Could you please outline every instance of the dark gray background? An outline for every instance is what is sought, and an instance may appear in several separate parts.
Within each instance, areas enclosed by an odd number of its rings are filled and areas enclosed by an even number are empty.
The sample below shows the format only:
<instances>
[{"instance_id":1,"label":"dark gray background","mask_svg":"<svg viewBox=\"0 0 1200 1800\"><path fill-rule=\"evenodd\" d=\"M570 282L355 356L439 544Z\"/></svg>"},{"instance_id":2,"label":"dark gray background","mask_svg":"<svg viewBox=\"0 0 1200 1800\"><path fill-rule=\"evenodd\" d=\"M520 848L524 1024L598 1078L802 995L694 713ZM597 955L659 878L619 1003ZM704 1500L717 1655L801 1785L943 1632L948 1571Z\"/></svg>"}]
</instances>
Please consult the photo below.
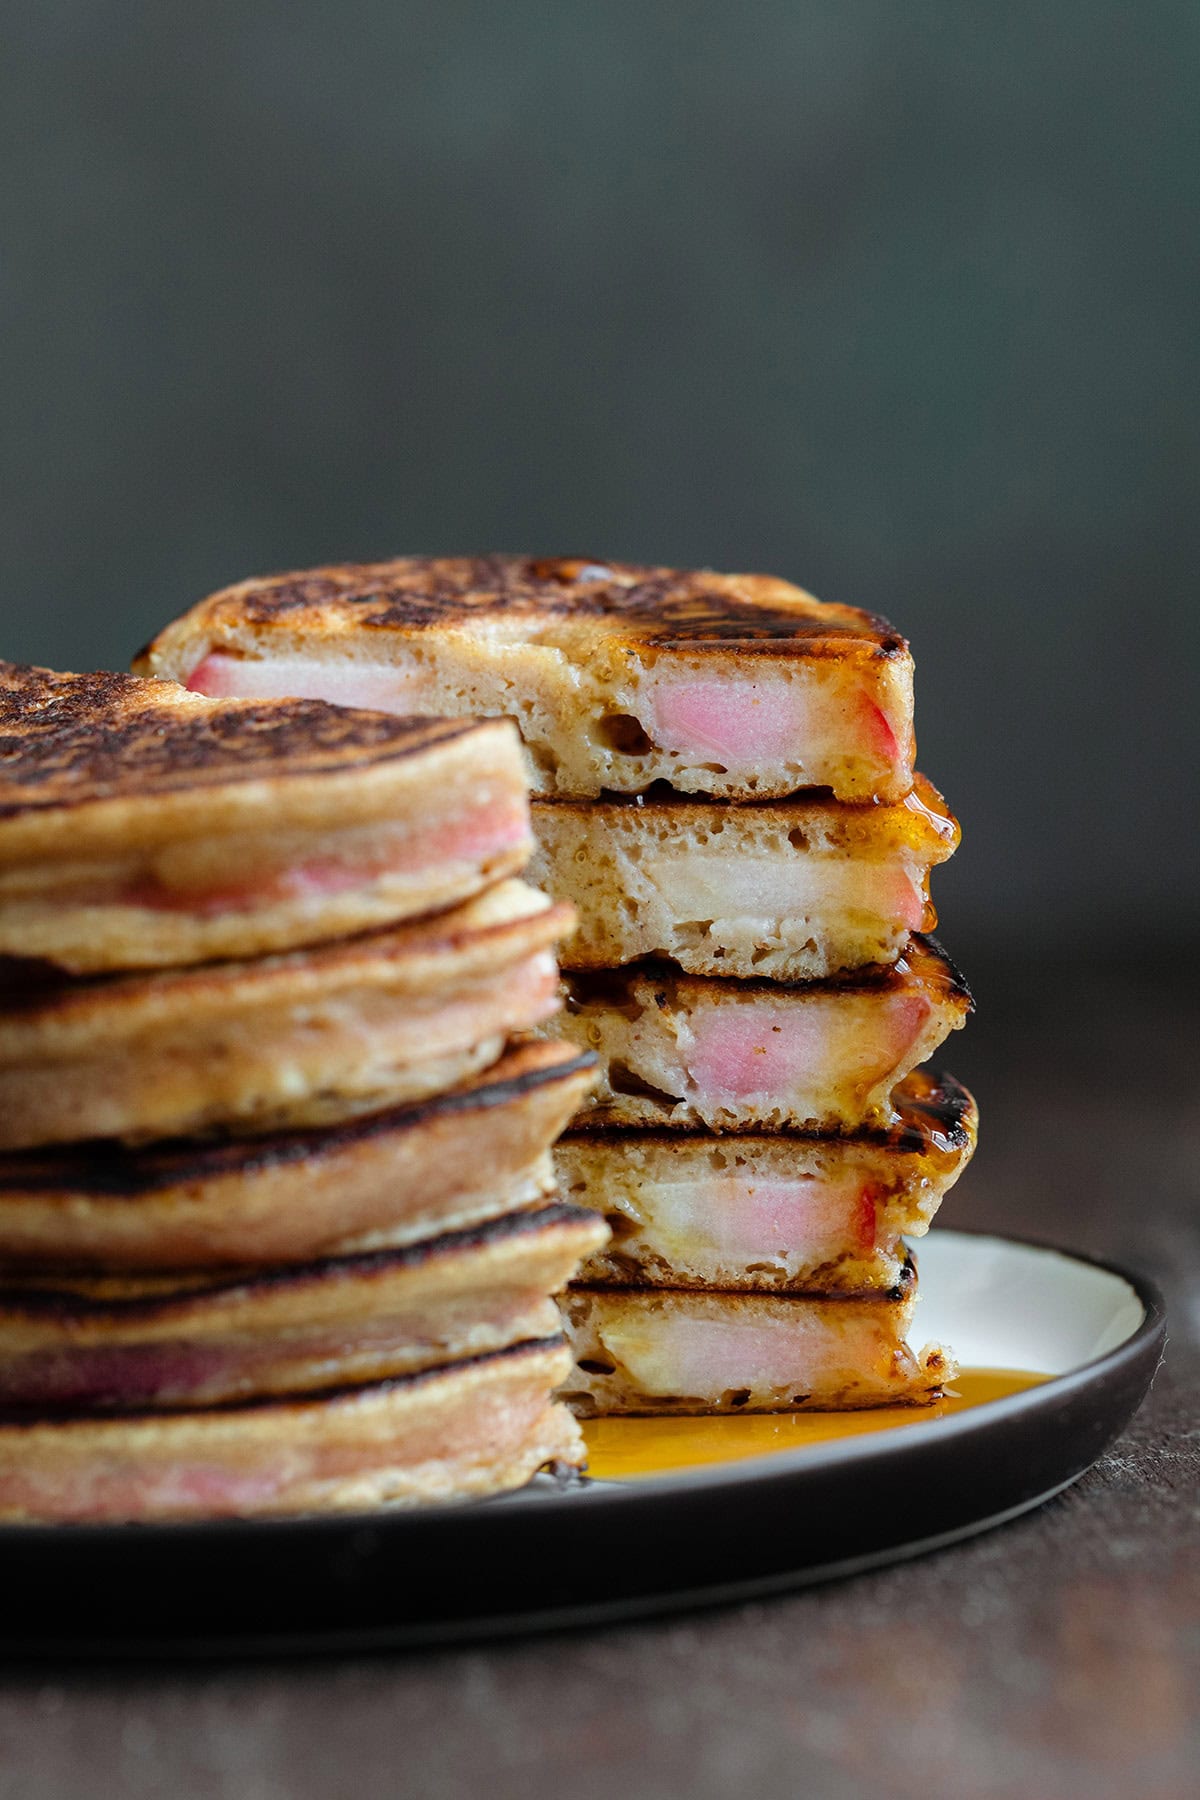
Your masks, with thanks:
<instances>
[{"instance_id":1,"label":"dark gray background","mask_svg":"<svg viewBox=\"0 0 1200 1800\"><path fill-rule=\"evenodd\" d=\"M1185 820L1195 769L1198 379L1199 12L1195 5L871 0L565 4L560 0L44 1L3 7L0 463L1 651L62 666L120 665L157 625L217 584L281 566L410 551L507 548L781 571L824 596L882 609L912 637L918 655L921 762L963 816L967 843L939 884L945 939L965 959L1166 944L1192 921L1197 850Z\"/></svg>"}]
</instances>

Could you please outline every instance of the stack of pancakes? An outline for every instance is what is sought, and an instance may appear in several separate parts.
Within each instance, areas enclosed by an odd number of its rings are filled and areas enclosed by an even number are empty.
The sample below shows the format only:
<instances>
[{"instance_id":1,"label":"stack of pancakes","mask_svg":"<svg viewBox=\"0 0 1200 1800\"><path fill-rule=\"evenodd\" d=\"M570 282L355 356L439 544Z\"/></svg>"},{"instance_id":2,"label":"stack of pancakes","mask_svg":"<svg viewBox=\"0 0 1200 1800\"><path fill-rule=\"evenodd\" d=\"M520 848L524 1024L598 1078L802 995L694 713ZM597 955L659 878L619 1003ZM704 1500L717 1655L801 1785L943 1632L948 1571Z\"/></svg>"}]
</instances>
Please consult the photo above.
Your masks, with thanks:
<instances>
[{"instance_id":1,"label":"stack of pancakes","mask_svg":"<svg viewBox=\"0 0 1200 1800\"><path fill-rule=\"evenodd\" d=\"M535 1031L559 1008L554 947L572 916L518 879L532 846L522 751L509 723L403 719L305 701L211 702L167 683L0 665L0 1518L159 1518L345 1508L486 1494L521 1484L542 1466L581 1464L579 1427L552 1394L571 1368L553 1296L608 1235L595 1214L558 1203L548 1150L591 1082L590 1058Z\"/></svg>"},{"instance_id":2,"label":"stack of pancakes","mask_svg":"<svg viewBox=\"0 0 1200 1800\"><path fill-rule=\"evenodd\" d=\"M863 1406L931 1398L949 1373L945 1351L908 1349L917 1273L902 1234L921 1235L974 1148L975 1106L957 1082L919 1067L969 1012L971 997L930 931L929 872L955 850L959 829L936 791L913 770L912 656L887 622L848 607L823 605L782 580L573 561L494 558L420 559L333 568L251 582L212 597L162 633L142 665L210 695L296 694L446 716L509 715L521 726L535 788L536 879L578 910L579 929L566 948L567 1034L601 1059L601 1086L556 1152L564 1190L609 1220L613 1240L589 1260L565 1304L576 1363L565 1390L580 1413L693 1412Z\"/></svg>"}]
</instances>

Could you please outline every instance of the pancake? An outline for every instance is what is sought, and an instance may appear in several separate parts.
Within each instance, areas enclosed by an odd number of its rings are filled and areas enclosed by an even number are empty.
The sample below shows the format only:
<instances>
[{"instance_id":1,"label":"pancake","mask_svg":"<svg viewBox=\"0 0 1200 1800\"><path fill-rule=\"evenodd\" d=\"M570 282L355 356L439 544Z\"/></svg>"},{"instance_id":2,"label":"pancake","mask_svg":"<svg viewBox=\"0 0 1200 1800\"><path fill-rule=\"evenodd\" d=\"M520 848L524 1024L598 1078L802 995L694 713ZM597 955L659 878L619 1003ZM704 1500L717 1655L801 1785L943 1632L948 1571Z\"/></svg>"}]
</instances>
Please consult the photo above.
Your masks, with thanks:
<instances>
[{"instance_id":1,"label":"pancake","mask_svg":"<svg viewBox=\"0 0 1200 1800\"><path fill-rule=\"evenodd\" d=\"M606 1216L612 1242L593 1253L580 1271L579 1282L634 1287L861 1294L894 1288L901 1280L907 1253L902 1234L921 1237L973 1153L978 1113L970 1094L952 1079L920 1069L909 1075L892 1096L899 1122L888 1131L862 1132L843 1138L787 1134L715 1136L697 1131L577 1131L559 1141L554 1161L563 1197Z\"/></svg>"},{"instance_id":2,"label":"pancake","mask_svg":"<svg viewBox=\"0 0 1200 1800\"><path fill-rule=\"evenodd\" d=\"M0 1007L0 1151L96 1138L151 1139L222 1129L257 1132L318 1125L448 1091L499 1060L507 1035L547 1019L558 1007L553 943L570 927L570 913L517 881L508 881L444 914L340 943L255 961L35 987Z\"/></svg>"},{"instance_id":3,"label":"pancake","mask_svg":"<svg viewBox=\"0 0 1200 1800\"><path fill-rule=\"evenodd\" d=\"M929 901L929 871L954 851L959 828L935 790L919 776L909 796L896 804L854 808L822 797L741 806L648 797L644 803L535 802L534 824L538 847L528 879L576 907L580 923L560 958L571 969L610 968L644 957L668 957L689 973L793 981L823 978L840 970L896 960L913 929L931 929L937 920Z\"/></svg>"},{"instance_id":4,"label":"pancake","mask_svg":"<svg viewBox=\"0 0 1200 1800\"><path fill-rule=\"evenodd\" d=\"M782 579L555 558L428 556L332 567L244 582L206 599L159 635L136 661L140 672L173 677L195 691L217 696L306 695L403 713L515 717L527 747L536 791L578 799L643 791L654 781L724 799L766 798L826 786L841 800L901 799L913 780L912 661L907 644L885 620L851 607L823 604Z\"/></svg>"},{"instance_id":5,"label":"pancake","mask_svg":"<svg viewBox=\"0 0 1200 1800\"><path fill-rule=\"evenodd\" d=\"M366 1511L384 1505L410 1506L474 1498L522 1487L540 1468L580 1468L585 1454L579 1430L567 1409L550 1398L571 1365L560 1335L419 1374L309 1395L238 1403L202 1410L101 1417L79 1412L0 1421L0 1520L7 1522L138 1521Z\"/></svg>"},{"instance_id":6,"label":"pancake","mask_svg":"<svg viewBox=\"0 0 1200 1800\"><path fill-rule=\"evenodd\" d=\"M532 847L521 753L513 728L503 723L406 719L332 707L317 701L212 702L171 684L113 674L67 675L0 662L0 956L43 959L75 973L170 966L277 951L381 927L461 901L524 866Z\"/></svg>"},{"instance_id":7,"label":"pancake","mask_svg":"<svg viewBox=\"0 0 1200 1800\"><path fill-rule=\"evenodd\" d=\"M915 1355L905 1342L915 1299L915 1282L910 1279L893 1295L863 1299L609 1289L573 1289L563 1301L568 1339L576 1362L560 1393L578 1416L834 1410L930 1402L956 1371L948 1353L935 1345Z\"/></svg>"},{"instance_id":8,"label":"pancake","mask_svg":"<svg viewBox=\"0 0 1200 1800\"><path fill-rule=\"evenodd\" d=\"M556 1025L572 1042L599 1055L600 1069L593 1102L580 1116L580 1124L595 1126L697 1126L736 1131L794 1129L843 1132L895 1123L892 1090L912 1069L932 1055L950 1031L964 1024L973 1003L961 977L935 940L915 933L897 963L807 984L722 980L681 974L664 964L568 977L566 1011Z\"/></svg>"},{"instance_id":9,"label":"pancake","mask_svg":"<svg viewBox=\"0 0 1200 1800\"><path fill-rule=\"evenodd\" d=\"M605 1242L608 1227L591 1211L552 1203L404 1248L222 1275L6 1276L0 1287L0 1411L40 1411L60 1406L106 1411L196 1407L279 1394L303 1393L405 1375L552 1335L560 1328L552 1296L573 1276L582 1257Z\"/></svg>"},{"instance_id":10,"label":"pancake","mask_svg":"<svg viewBox=\"0 0 1200 1800\"><path fill-rule=\"evenodd\" d=\"M111 1142L0 1156L0 1263L7 1266L175 1270L255 1263L293 1263L332 1253L406 1244L547 1199L554 1189L547 1148L577 1108L592 1079L592 1060L560 1044L535 1042L510 1050L492 1068L453 1092L320 1129L210 1143L184 1141L133 1149Z\"/></svg>"}]
</instances>

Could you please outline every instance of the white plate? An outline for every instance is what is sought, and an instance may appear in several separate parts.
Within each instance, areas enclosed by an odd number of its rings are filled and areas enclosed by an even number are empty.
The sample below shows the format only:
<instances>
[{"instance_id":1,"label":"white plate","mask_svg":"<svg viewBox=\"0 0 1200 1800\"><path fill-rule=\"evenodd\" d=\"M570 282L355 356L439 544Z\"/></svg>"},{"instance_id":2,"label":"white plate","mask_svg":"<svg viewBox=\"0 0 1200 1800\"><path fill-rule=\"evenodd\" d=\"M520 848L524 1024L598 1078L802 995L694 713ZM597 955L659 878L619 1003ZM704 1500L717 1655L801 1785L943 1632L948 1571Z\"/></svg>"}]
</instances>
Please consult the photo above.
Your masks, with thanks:
<instances>
[{"instance_id":1,"label":"white plate","mask_svg":"<svg viewBox=\"0 0 1200 1800\"><path fill-rule=\"evenodd\" d=\"M30 1653L145 1654L150 1647L194 1654L418 1643L620 1618L805 1585L929 1550L1016 1517L1076 1480L1127 1424L1150 1384L1166 1336L1161 1300L1152 1285L1130 1272L1012 1240L937 1230L919 1249L922 1294L913 1339L946 1341L966 1366L1038 1371L1054 1378L992 1403L893 1430L618 1482L587 1483L564 1489L545 1479L521 1495L479 1504L351 1517L160 1526L0 1527L0 1580L6 1598L0 1648Z\"/></svg>"},{"instance_id":2,"label":"white plate","mask_svg":"<svg viewBox=\"0 0 1200 1800\"><path fill-rule=\"evenodd\" d=\"M921 1282L912 1336L950 1343L963 1367L998 1367L1060 1375L1079 1368L1126 1343L1142 1325L1147 1309L1132 1280L1116 1270L1057 1251L1012 1240L937 1230L915 1244Z\"/></svg>"}]
</instances>

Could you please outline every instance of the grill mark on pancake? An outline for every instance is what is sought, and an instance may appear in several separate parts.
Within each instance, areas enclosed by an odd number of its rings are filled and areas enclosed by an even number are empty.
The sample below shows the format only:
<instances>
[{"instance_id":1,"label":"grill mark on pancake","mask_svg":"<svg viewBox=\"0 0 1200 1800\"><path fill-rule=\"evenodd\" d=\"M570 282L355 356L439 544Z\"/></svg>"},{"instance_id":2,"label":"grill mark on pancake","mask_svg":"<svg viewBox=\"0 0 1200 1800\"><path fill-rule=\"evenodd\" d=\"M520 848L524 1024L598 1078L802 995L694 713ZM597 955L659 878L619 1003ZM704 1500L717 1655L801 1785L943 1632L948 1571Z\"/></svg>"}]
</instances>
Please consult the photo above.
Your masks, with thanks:
<instances>
[{"instance_id":1,"label":"grill mark on pancake","mask_svg":"<svg viewBox=\"0 0 1200 1800\"><path fill-rule=\"evenodd\" d=\"M504 1106L541 1087L572 1079L596 1066L597 1057L589 1051L475 1087L467 1087L329 1126L209 1145L181 1139L142 1150L127 1149L111 1140L85 1142L52 1159L37 1151L0 1156L0 1205L6 1194L68 1194L115 1200L135 1200L162 1190L211 1179L240 1179L294 1163L328 1159L352 1147L418 1127L433 1118Z\"/></svg>"},{"instance_id":2,"label":"grill mark on pancake","mask_svg":"<svg viewBox=\"0 0 1200 1800\"><path fill-rule=\"evenodd\" d=\"M494 728L495 721L411 718L338 707L319 700L211 701L185 694L171 684L111 673L71 675L0 662L0 819L39 809L76 805L119 796L177 792L195 787L333 774L417 755L477 730Z\"/></svg>"},{"instance_id":3,"label":"grill mark on pancake","mask_svg":"<svg viewBox=\"0 0 1200 1800\"><path fill-rule=\"evenodd\" d=\"M879 815L915 816L946 841L958 834L958 824L944 797L922 773L916 771L909 794L901 800L860 805L837 800L830 788L809 788L785 797L724 800L705 793L685 793L661 778L639 793L623 793L603 788L595 800L582 800L554 793L538 793L530 800L535 817L543 809L549 814L574 814L586 819L605 814L642 813L649 817L674 812L684 815L706 811L730 820L736 828L741 814L752 820L778 817L781 822L814 815L851 826Z\"/></svg>"},{"instance_id":4,"label":"grill mark on pancake","mask_svg":"<svg viewBox=\"0 0 1200 1800\"><path fill-rule=\"evenodd\" d=\"M574 971L564 976L568 1010L577 1011L592 1001L617 1007L625 1004L634 980L645 981L660 988L652 1000L665 1010L673 993L705 990L718 983L721 988L761 997L885 990L890 987L903 992L914 978L923 986L938 988L945 998L963 1001L969 1011L974 1009L974 1000L962 975L935 937L922 933L912 933L908 944L917 946L918 956L912 957L907 949L893 965L873 964L810 981L789 982L751 977L689 975L662 959L647 958L616 969Z\"/></svg>"},{"instance_id":5,"label":"grill mark on pancake","mask_svg":"<svg viewBox=\"0 0 1200 1800\"><path fill-rule=\"evenodd\" d=\"M593 1232L598 1219L594 1211L557 1201L501 1216L460 1231L443 1233L407 1246L236 1272L208 1281L201 1279L182 1280L177 1287L151 1294L115 1296L91 1295L66 1287L0 1286L0 1317L51 1318L66 1321L151 1321L190 1311L195 1303L220 1302L233 1295L251 1297L291 1288L361 1280L393 1270L416 1269L443 1258L457 1258L518 1236L543 1236L559 1227L586 1226Z\"/></svg>"},{"instance_id":6,"label":"grill mark on pancake","mask_svg":"<svg viewBox=\"0 0 1200 1800\"><path fill-rule=\"evenodd\" d=\"M1 989L0 1036L6 1024L29 1028L75 1015L99 1017L98 1029L149 994L175 1001L175 1013L182 1019L188 1000L214 990L225 997L225 1005L237 1011L245 994L274 999L278 990L286 994L291 979L314 971L334 977L319 993L336 993L344 987L388 985L380 973L411 963L467 952L491 940L512 939L507 951L512 964L549 946L565 935L564 919L569 916L565 903L550 903L500 920L453 925L460 909L446 913L441 921L424 916L353 937L254 959L78 978L55 969L54 979ZM344 983L335 979L344 970Z\"/></svg>"},{"instance_id":7,"label":"grill mark on pancake","mask_svg":"<svg viewBox=\"0 0 1200 1800\"><path fill-rule=\"evenodd\" d=\"M537 794L532 801L533 807L587 816L603 810L642 812L649 814L675 809L686 812L704 809L731 813L734 818L742 811L756 815L776 812L787 815L824 811L833 813L848 811L847 803L836 801L831 789L810 789L785 798L718 800L709 794L684 792L660 779L643 791L626 794L603 788L596 800L582 800L554 793Z\"/></svg>"},{"instance_id":8,"label":"grill mark on pancake","mask_svg":"<svg viewBox=\"0 0 1200 1800\"><path fill-rule=\"evenodd\" d=\"M891 660L908 654L907 643L883 617L862 610L819 603L799 594L795 608L731 591L733 580L751 590L758 581L774 591L784 584L753 575L734 579L716 574L573 558L536 558L496 555L471 558L412 557L379 564L344 565L246 583L215 596L209 604L218 623L223 613L253 626L292 623L296 614L334 608L350 609L356 626L401 630L464 623L492 613L539 618L588 618L608 620L616 637L657 649L774 655L789 649L808 657L870 653Z\"/></svg>"},{"instance_id":9,"label":"grill mark on pancake","mask_svg":"<svg viewBox=\"0 0 1200 1800\"><path fill-rule=\"evenodd\" d=\"M772 1305L789 1303L802 1306L815 1300L830 1304L865 1303L884 1309L900 1307L909 1299L918 1282L915 1258L909 1250L895 1285L887 1289L833 1290L815 1287L796 1290L730 1288L717 1283L696 1283L685 1290L673 1290L659 1282L643 1279L600 1280L590 1278L571 1287L581 1293L629 1294L639 1297L662 1296L665 1302L664 1310L670 1313L673 1293L681 1291L688 1300L700 1297L718 1298L741 1307L754 1307L766 1299Z\"/></svg>"},{"instance_id":10,"label":"grill mark on pancake","mask_svg":"<svg viewBox=\"0 0 1200 1800\"><path fill-rule=\"evenodd\" d=\"M280 1396L254 1396L190 1407L150 1408L99 1417L92 1408L75 1406L47 1407L37 1412L0 1407L0 1425L6 1432L32 1430L47 1424L101 1425L117 1429L139 1423L162 1424L170 1419L272 1412L280 1418L304 1406L329 1405L426 1385L436 1380L462 1374L477 1366L525 1357L531 1358L567 1347L564 1335L556 1334L550 1337L530 1340L435 1367L364 1383L350 1383Z\"/></svg>"},{"instance_id":11,"label":"grill mark on pancake","mask_svg":"<svg viewBox=\"0 0 1200 1800\"><path fill-rule=\"evenodd\" d=\"M774 1147L791 1141L799 1147L824 1144L851 1151L857 1146L904 1156L957 1156L969 1148L973 1138L976 1109L971 1093L951 1075L922 1066L906 1077L892 1093L892 1103L900 1116L893 1125L863 1128L835 1136L823 1131L784 1127L767 1133L753 1126L735 1134L740 1149L752 1155L755 1138ZM684 1141L712 1146L714 1134L707 1128L686 1123L640 1128L589 1120L587 1127L571 1127L563 1134L562 1143L594 1143L597 1148L612 1148L617 1138L626 1137L638 1145L667 1147Z\"/></svg>"}]
</instances>

